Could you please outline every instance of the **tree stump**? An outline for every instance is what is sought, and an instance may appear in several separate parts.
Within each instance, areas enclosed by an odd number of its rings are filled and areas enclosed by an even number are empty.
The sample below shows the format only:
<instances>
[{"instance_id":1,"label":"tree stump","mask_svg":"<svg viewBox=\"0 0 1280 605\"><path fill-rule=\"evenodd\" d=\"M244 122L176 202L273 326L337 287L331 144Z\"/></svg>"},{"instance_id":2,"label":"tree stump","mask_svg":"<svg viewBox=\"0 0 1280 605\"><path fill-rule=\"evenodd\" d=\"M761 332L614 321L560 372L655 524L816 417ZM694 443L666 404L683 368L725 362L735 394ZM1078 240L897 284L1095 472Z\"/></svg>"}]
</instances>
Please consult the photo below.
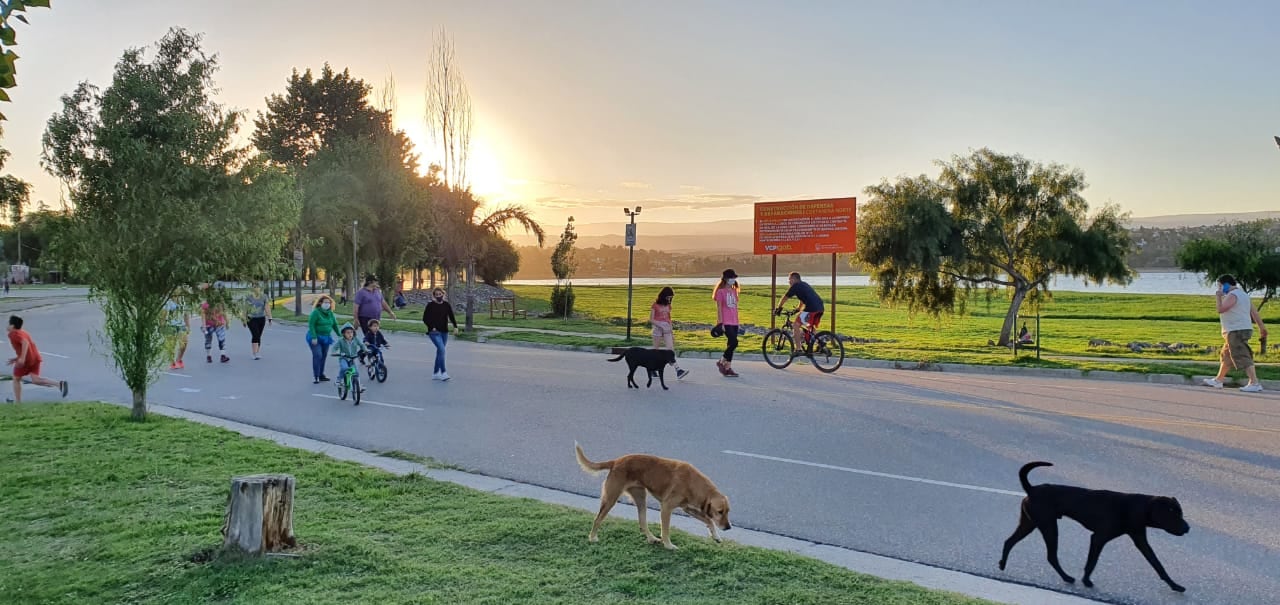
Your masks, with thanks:
<instances>
[{"instance_id":1,"label":"tree stump","mask_svg":"<svg viewBox=\"0 0 1280 605\"><path fill-rule=\"evenodd\" d=\"M251 555L280 551L286 547L296 546L292 525L292 518L295 481L294 476L281 474L264 474L251 476L233 477L231 484L231 491L222 530L225 547L235 547Z\"/></svg>"}]
</instances>

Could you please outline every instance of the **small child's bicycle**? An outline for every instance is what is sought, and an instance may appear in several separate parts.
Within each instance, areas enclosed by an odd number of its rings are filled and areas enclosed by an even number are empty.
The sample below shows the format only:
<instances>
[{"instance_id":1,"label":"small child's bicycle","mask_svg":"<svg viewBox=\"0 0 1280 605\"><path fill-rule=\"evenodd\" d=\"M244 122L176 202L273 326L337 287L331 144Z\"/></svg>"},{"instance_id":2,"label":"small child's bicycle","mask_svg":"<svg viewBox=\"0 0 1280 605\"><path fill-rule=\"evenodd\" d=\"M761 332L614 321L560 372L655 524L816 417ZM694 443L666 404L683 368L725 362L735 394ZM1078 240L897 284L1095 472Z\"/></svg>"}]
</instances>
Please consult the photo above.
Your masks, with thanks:
<instances>
[{"instance_id":1,"label":"small child's bicycle","mask_svg":"<svg viewBox=\"0 0 1280 605\"><path fill-rule=\"evenodd\" d=\"M348 362L348 367L339 378L337 382L338 393L341 400L346 400L348 394L352 394L353 404L359 406L363 390L360 380L360 373L357 365L358 357L351 357L343 355L338 356Z\"/></svg>"},{"instance_id":2,"label":"small child's bicycle","mask_svg":"<svg viewBox=\"0 0 1280 605\"><path fill-rule=\"evenodd\" d=\"M771 367L778 369L786 368L797 357L808 357L816 368L825 373L834 372L841 366L845 358L844 346L838 335L830 331L815 331L810 325L803 325L801 337L803 341L798 348L792 332L792 318L798 310L780 312L783 317L782 328L771 329L764 337L762 346L765 360Z\"/></svg>"},{"instance_id":3,"label":"small child's bicycle","mask_svg":"<svg viewBox=\"0 0 1280 605\"><path fill-rule=\"evenodd\" d=\"M375 380L380 383L385 383L388 376L388 370L383 357L382 347L371 348L367 355L368 363L367 367L368 375L370 380Z\"/></svg>"}]
</instances>

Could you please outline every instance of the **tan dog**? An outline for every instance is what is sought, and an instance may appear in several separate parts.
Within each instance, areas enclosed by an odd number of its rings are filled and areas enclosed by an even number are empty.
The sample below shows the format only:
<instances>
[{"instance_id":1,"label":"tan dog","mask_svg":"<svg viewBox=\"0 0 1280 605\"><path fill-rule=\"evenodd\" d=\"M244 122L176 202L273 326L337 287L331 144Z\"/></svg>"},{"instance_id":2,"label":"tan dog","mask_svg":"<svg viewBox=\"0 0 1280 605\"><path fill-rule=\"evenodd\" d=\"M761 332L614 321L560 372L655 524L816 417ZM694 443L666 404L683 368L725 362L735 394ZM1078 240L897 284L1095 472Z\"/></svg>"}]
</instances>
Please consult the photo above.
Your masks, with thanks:
<instances>
[{"instance_id":1,"label":"tan dog","mask_svg":"<svg viewBox=\"0 0 1280 605\"><path fill-rule=\"evenodd\" d=\"M715 528L730 530L729 501L717 488L711 480L687 462L644 454L632 454L597 463L587 459L581 447L575 442L577 461L583 470L593 474L609 470L602 487L601 504L589 535L589 542L596 543L598 527L618 500L626 492L637 507L639 524L649 543L661 542L667 549L678 549L670 540L670 515L678 508L707 525L711 539L721 542ZM647 525L646 492L658 499L661 505L661 539L654 536Z\"/></svg>"}]
</instances>

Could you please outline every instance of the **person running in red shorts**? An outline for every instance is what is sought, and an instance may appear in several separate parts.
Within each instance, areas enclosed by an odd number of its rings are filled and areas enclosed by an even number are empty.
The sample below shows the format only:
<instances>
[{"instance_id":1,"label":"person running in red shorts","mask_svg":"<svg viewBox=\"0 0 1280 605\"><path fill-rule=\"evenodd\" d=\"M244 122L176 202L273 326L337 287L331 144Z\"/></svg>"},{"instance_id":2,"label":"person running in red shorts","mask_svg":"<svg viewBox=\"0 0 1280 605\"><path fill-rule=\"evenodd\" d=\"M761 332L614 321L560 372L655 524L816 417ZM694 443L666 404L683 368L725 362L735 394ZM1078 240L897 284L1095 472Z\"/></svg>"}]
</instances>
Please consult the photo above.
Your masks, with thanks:
<instances>
[{"instance_id":1,"label":"person running in red shorts","mask_svg":"<svg viewBox=\"0 0 1280 605\"><path fill-rule=\"evenodd\" d=\"M68 392L68 383L64 381L55 381L40 375L41 365L43 361L38 349L28 333L23 328L24 323L21 317L14 315L9 318L8 327L8 336L17 356L7 362L13 366L13 386L14 396L10 401L16 403L21 403L21 386L24 377L30 376L31 381L38 385L58 388L61 394L65 398Z\"/></svg>"}]
</instances>

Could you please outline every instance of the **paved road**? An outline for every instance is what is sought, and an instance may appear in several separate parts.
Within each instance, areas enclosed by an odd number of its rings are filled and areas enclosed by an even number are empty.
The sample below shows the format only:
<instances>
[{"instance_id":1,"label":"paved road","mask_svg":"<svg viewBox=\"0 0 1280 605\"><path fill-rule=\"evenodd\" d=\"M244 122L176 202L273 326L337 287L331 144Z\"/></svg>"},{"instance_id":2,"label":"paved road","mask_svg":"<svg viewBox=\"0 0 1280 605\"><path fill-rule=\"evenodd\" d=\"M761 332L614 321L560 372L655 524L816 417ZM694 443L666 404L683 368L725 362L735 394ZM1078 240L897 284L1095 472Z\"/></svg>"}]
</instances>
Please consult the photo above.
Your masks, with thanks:
<instances>
[{"instance_id":1,"label":"paved road","mask_svg":"<svg viewBox=\"0 0 1280 605\"><path fill-rule=\"evenodd\" d=\"M740 380L721 379L709 360L683 361L694 373L667 392L624 388L625 365L605 363L605 356L451 342L449 384L429 381L432 349L423 336L392 335L389 382L371 386L360 408L335 400L332 385L312 386L302 328L276 325L267 329L263 361L249 359L247 329L231 330L232 363L206 365L195 341L187 370L163 376L151 398L173 406L368 449L410 451L488 474L591 495L598 494L599 479L580 472L570 450L575 439L596 459L640 450L690 460L709 474L732 499L735 524L968 572L1066 590L1044 560L1043 543L1034 535L1014 549L1007 573L995 569L1002 542L1015 525L1020 494L1015 471L1027 460L1045 459L1058 466L1035 471L1032 482L1062 482L1178 496L1194 529L1183 538L1152 533L1152 544L1172 576L1190 590L1181 598L1167 589L1128 541L1116 540L1103 553L1094 591L1074 587L1078 593L1121 603L1274 603L1280 585L1280 393L1248 394L1183 387L1073 380L855 369L822 376L807 366L777 372L760 363L740 363ZM100 320L89 303L31 310L27 323L47 357L47 374L72 378L73 397L128 401L128 394L99 357L91 357L85 334ZM1078 525L1064 519L1061 553L1066 570L1079 576L1087 550L1087 535ZM30 386L28 398L51 397L50 392Z\"/></svg>"}]
</instances>

